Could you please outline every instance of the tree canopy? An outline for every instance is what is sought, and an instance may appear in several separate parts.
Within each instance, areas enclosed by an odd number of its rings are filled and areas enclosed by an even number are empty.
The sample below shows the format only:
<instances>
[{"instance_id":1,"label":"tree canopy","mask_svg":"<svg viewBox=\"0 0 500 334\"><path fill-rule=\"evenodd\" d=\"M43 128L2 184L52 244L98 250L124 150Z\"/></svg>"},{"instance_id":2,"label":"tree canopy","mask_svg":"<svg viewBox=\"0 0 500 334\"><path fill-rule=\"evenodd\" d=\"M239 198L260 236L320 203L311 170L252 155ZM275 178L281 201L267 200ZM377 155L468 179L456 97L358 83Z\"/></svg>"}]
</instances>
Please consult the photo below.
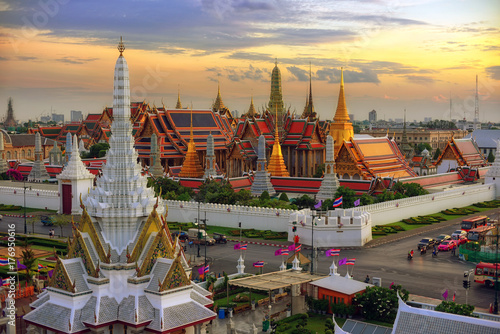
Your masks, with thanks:
<instances>
[{"instance_id":1,"label":"tree canopy","mask_svg":"<svg viewBox=\"0 0 500 334\"><path fill-rule=\"evenodd\" d=\"M107 143L98 143L91 146L88 153L82 153L82 158L100 158L105 156L107 151L109 150L109 144Z\"/></svg>"},{"instance_id":2,"label":"tree canopy","mask_svg":"<svg viewBox=\"0 0 500 334\"><path fill-rule=\"evenodd\" d=\"M397 292L404 301L407 301L410 293L400 285L393 285L389 288L379 287L375 286L366 288L365 292L356 294L353 300L353 304L358 307L363 317L368 320L375 320L393 323L397 315L398 303Z\"/></svg>"}]
</instances>

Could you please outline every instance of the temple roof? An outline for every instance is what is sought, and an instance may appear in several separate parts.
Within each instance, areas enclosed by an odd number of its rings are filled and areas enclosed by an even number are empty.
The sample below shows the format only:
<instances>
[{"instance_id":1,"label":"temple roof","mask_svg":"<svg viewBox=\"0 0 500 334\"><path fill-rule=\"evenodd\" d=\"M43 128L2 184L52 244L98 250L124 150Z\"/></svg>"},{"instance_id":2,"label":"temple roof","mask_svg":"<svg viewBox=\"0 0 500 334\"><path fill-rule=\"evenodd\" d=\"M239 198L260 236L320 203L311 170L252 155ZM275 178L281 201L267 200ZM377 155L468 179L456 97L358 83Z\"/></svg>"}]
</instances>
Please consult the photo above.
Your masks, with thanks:
<instances>
[{"instance_id":1,"label":"temple roof","mask_svg":"<svg viewBox=\"0 0 500 334\"><path fill-rule=\"evenodd\" d=\"M457 160L458 166L481 167L486 166L487 163L485 158L482 154L476 143L473 138L464 138L458 139L452 138L447 144L442 153L436 161L434 165L439 165L445 160Z\"/></svg>"},{"instance_id":2,"label":"temple roof","mask_svg":"<svg viewBox=\"0 0 500 334\"><path fill-rule=\"evenodd\" d=\"M339 151L338 157L342 160L337 164L346 163L349 159L349 163L354 163L360 174L365 179L370 179L374 177L390 177L399 178L414 177L418 175L413 171L405 160L399 149L394 141L390 140L386 137L379 137L375 138L354 138L348 142L344 142Z\"/></svg>"}]
</instances>

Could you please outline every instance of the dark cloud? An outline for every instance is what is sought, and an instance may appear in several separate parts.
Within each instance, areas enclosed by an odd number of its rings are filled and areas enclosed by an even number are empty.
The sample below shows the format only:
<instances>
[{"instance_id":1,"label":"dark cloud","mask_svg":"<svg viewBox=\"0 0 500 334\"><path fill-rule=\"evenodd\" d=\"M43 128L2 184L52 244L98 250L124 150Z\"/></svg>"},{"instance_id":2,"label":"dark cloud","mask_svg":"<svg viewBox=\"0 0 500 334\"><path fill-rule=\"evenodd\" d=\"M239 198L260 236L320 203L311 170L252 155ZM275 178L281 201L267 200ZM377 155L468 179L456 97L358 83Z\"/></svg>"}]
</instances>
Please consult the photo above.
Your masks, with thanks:
<instances>
[{"instance_id":1,"label":"dark cloud","mask_svg":"<svg viewBox=\"0 0 500 334\"><path fill-rule=\"evenodd\" d=\"M352 16L347 19L357 21L364 21L373 23L377 25L384 25L388 24L401 25L427 25L427 23L423 21L401 18L387 16L379 15L361 15L357 16Z\"/></svg>"},{"instance_id":2,"label":"dark cloud","mask_svg":"<svg viewBox=\"0 0 500 334\"><path fill-rule=\"evenodd\" d=\"M5 61L9 60L9 59L5 57L1 57L0 55L0 61Z\"/></svg>"},{"instance_id":3,"label":"dark cloud","mask_svg":"<svg viewBox=\"0 0 500 334\"><path fill-rule=\"evenodd\" d=\"M487 74L493 79L498 80L500 80L500 66L490 66L485 69Z\"/></svg>"},{"instance_id":4,"label":"dark cloud","mask_svg":"<svg viewBox=\"0 0 500 334\"><path fill-rule=\"evenodd\" d=\"M404 77L411 83L423 85L431 84L435 82L436 81L432 78L428 76L412 75L408 75Z\"/></svg>"},{"instance_id":5,"label":"dark cloud","mask_svg":"<svg viewBox=\"0 0 500 334\"><path fill-rule=\"evenodd\" d=\"M364 68L359 71L349 70L344 70L344 83L354 83L363 82L374 83L378 84L380 81L376 72L370 69ZM337 68L322 68L316 72L317 78L320 80L325 80L331 83L340 83L340 76L341 71Z\"/></svg>"},{"instance_id":6,"label":"dark cloud","mask_svg":"<svg viewBox=\"0 0 500 334\"><path fill-rule=\"evenodd\" d=\"M32 56L18 56L17 59L23 61L36 60L39 58Z\"/></svg>"},{"instance_id":7,"label":"dark cloud","mask_svg":"<svg viewBox=\"0 0 500 334\"><path fill-rule=\"evenodd\" d=\"M275 59L270 56L272 55L262 53L250 52L234 52L225 57L225 58L232 59L240 59L258 61L266 61L270 62L274 60Z\"/></svg>"},{"instance_id":8,"label":"dark cloud","mask_svg":"<svg viewBox=\"0 0 500 334\"><path fill-rule=\"evenodd\" d=\"M62 57L64 58L55 59L56 61L65 63L74 64L83 64L94 61L98 60L100 58L84 58L66 57Z\"/></svg>"},{"instance_id":9,"label":"dark cloud","mask_svg":"<svg viewBox=\"0 0 500 334\"><path fill-rule=\"evenodd\" d=\"M295 66L290 66L286 69L299 81L309 81L309 75L308 71L301 69Z\"/></svg>"},{"instance_id":10,"label":"dark cloud","mask_svg":"<svg viewBox=\"0 0 500 334\"><path fill-rule=\"evenodd\" d=\"M482 48L483 51L496 51L500 50L500 46L498 45L487 45Z\"/></svg>"},{"instance_id":11,"label":"dark cloud","mask_svg":"<svg viewBox=\"0 0 500 334\"><path fill-rule=\"evenodd\" d=\"M216 67L206 68L206 71L211 72L218 75L217 77L209 76L209 80L214 81L219 80L219 76L223 78L227 77L230 81L237 82L248 79L249 80L262 81L264 82L269 80L270 74L268 70L255 67L250 64L247 68L236 68L224 67L226 68Z\"/></svg>"}]
</instances>

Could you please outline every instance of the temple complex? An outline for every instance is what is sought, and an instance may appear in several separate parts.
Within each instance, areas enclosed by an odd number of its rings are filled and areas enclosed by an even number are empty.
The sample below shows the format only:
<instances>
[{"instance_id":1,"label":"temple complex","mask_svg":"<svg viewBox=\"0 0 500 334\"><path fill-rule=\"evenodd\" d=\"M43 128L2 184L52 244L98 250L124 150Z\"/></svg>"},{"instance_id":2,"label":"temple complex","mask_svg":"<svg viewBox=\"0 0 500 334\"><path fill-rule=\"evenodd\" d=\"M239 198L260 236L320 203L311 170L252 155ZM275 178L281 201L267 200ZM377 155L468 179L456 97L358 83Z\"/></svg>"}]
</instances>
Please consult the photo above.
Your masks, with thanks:
<instances>
[{"instance_id":1,"label":"temple complex","mask_svg":"<svg viewBox=\"0 0 500 334\"><path fill-rule=\"evenodd\" d=\"M155 197L152 189L146 187L146 177L142 175L135 148L130 119L130 91L127 62L123 56L124 46L120 40L119 48L120 54L115 66L112 134L109 141L110 147L100 176L87 196L79 201L83 211L79 225L73 224L73 236L66 259L57 257L57 263L48 287L31 306L33 311L24 316L24 320L31 325L27 332L40 333L48 331L58 333L78 333L85 332L109 334L114 333L140 333L147 331L158 333L199 333L202 326L215 318L216 314L207 307L213 305L209 292L193 284L190 279L190 270L178 239L173 240L163 215L165 208L163 202Z\"/></svg>"},{"instance_id":2,"label":"temple complex","mask_svg":"<svg viewBox=\"0 0 500 334\"><path fill-rule=\"evenodd\" d=\"M434 164L437 166L437 173L445 173L451 170L454 170L460 167L471 167L475 168L479 167L483 167L487 165L487 161L481 152L473 138L464 138L458 139L452 138L450 140Z\"/></svg>"},{"instance_id":3,"label":"temple complex","mask_svg":"<svg viewBox=\"0 0 500 334\"><path fill-rule=\"evenodd\" d=\"M179 176L187 178L199 178L203 176L204 172L197 155L196 151L196 147L193 136L192 125L192 112L191 114L191 126L190 139L187 152L185 156Z\"/></svg>"},{"instance_id":4,"label":"temple complex","mask_svg":"<svg viewBox=\"0 0 500 334\"><path fill-rule=\"evenodd\" d=\"M335 115L333 121L330 125L329 134L333 137L335 148L335 157L337 157L341 147L344 141L348 141L354 136L354 132L352 124L349 117L346 103L345 99L344 84L343 73L343 69L341 69L340 91L339 92L338 103Z\"/></svg>"},{"instance_id":5,"label":"temple complex","mask_svg":"<svg viewBox=\"0 0 500 334\"><path fill-rule=\"evenodd\" d=\"M269 160L268 169L269 173L273 176L288 177L289 175L283 159L283 156L279 139L278 128L278 123L276 123L275 135L275 139L271 155ZM276 118L279 116L276 112Z\"/></svg>"},{"instance_id":6,"label":"temple complex","mask_svg":"<svg viewBox=\"0 0 500 334\"><path fill-rule=\"evenodd\" d=\"M253 182L251 187L251 191L252 195L259 196L266 190L270 195L274 195L276 193L270 181L270 174L267 169L265 138L262 134L259 138L258 147L257 172L255 172Z\"/></svg>"}]
</instances>

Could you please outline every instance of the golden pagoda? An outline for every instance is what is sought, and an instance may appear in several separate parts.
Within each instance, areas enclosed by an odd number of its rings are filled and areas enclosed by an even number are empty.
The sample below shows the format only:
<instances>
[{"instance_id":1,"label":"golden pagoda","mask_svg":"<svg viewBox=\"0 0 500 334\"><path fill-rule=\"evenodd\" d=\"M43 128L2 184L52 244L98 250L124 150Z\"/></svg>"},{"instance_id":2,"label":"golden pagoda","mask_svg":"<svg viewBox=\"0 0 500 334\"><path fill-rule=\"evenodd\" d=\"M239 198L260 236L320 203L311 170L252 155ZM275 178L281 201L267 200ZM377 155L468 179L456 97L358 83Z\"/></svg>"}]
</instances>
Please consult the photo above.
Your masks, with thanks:
<instances>
[{"instance_id":1,"label":"golden pagoda","mask_svg":"<svg viewBox=\"0 0 500 334\"><path fill-rule=\"evenodd\" d=\"M343 68L341 68L341 76L340 89L337 108L333 121L330 125L330 134L334 140L334 149L335 157L337 156L341 146L344 141L349 141L354 135L353 127L349 117L348 112L346 105L344 89Z\"/></svg>"},{"instance_id":2,"label":"golden pagoda","mask_svg":"<svg viewBox=\"0 0 500 334\"><path fill-rule=\"evenodd\" d=\"M286 167L282 153L281 147L279 139L278 128L278 123L277 121L278 115L276 110L275 129L275 139L272 151L268 165L268 172L273 176L286 177L290 177Z\"/></svg>"},{"instance_id":3,"label":"golden pagoda","mask_svg":"<svg viewBox=\"0 0 500 334\"><path fill-rule=\"evenodd\" d=\"M218 91L217 96L212 108L215 110L213 111L219 111L219 112L226 109L222 100L220 90L220 85L218 82Z\"/></svg>"},{"instance_id":4,"label":"golden pagoda","mask_svg":"<svg viewBox=\"0 0 500 334\"><path fill-rule=\"evenodd\" d=\"M178 89L178 99L176 105L176 107L174 108L178 109L182 109L182 106L180 98L180 89Z\"/></svg>"},{"instance_id":5,"label":"golden pagoda","mask_svg":"<svg viewBox=\"0 0 500 334\"><path fill-rule=\"evenodd\" d=\"M178 177L191 178L200 178L204 175L204 171L198 158L196 150L196 146L194 140L193 134L192 115L192 109L191 112L190 140L188 144L188 149L186 153L184 161L180 172Z\"/></svg>"},{"instance_id":6,"label":"golden pagoda","mask_svg":"<svg viewBox=\"0 0 500 334\"><path fill-rule=\"evenodd\" d=\"M254 106L253 97L252 95L251 99L251 103L248 111L242 116L250 118L257 116L257 112Z\"/></svg>"}]
</instances>

